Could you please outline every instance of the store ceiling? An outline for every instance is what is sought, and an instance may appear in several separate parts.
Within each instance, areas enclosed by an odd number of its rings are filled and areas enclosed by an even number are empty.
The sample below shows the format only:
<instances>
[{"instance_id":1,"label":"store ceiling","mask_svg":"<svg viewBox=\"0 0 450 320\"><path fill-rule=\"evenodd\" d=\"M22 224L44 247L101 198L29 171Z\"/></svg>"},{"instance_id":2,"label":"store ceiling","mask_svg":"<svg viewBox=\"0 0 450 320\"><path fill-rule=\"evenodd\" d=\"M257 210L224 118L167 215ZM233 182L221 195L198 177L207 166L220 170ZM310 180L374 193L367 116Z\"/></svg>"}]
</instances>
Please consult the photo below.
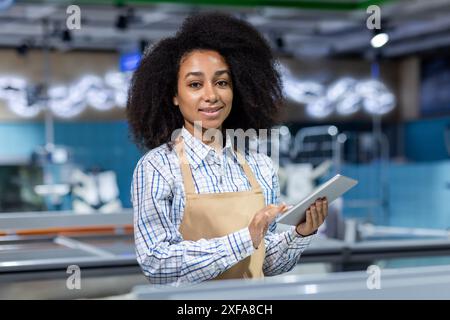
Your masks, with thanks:
<instances>
[{"instance_id":1,"label":"store ceiling","mask_svg":"<svg viewBox=\"0 0 450 320\"><path fill-rule=\"evenodd\" d=\"M10 8L0 11L0 47L16 47L23 52L28 47L37 47L41 46L45 28L43 21L47 20L51 46L63 50L118 50L129 47L140 42L154 42L164 37L172 35L186 16L194 12L213 10L233 13L249 21L265 34L276 49L283 53L299 57L348 56L368 56L372 51L370 45L372 31L366 28L366 21L369 15L364 8L371 4L378 4L381 8L382 27L389 33L391 41L380 52L387 57L397 57L450 47L450 0L348 1L329 1L221 0L160 1L150 0L121 1L122 5L117 5L117 1L17 1ZM68 15L65 9L72 4L78 4L81 9L81 29L70 32L71 42L63 42L62 37ZM116 27L119 15L127 16L128 24L127 29L120 29ZM0 0L0 4L6 0Z\"/></svg>"}]
</instances>

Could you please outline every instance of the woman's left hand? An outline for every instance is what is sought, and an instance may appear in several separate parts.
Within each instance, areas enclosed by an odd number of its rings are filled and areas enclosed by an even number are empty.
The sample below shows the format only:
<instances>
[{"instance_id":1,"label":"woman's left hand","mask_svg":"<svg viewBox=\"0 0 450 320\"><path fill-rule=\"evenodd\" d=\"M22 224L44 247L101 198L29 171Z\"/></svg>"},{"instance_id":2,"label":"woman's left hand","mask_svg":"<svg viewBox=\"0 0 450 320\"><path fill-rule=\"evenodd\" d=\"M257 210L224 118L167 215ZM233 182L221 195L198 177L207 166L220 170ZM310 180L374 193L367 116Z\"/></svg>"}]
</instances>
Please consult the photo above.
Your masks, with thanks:
<instances>
[{"instance_id":1,"label":"woman's left hand","mask_svg":"<svg viewBox=\"0 0 450 320\"><path fill-rule=\"evenodd\" d=\"M328 203L326 198L321 198L323 199L319 199L306 210L306 221L297 225L296 228L297 233L303 236L308 236L312 234L322 225L328 214Z\"/></svg>"}]
</instances>

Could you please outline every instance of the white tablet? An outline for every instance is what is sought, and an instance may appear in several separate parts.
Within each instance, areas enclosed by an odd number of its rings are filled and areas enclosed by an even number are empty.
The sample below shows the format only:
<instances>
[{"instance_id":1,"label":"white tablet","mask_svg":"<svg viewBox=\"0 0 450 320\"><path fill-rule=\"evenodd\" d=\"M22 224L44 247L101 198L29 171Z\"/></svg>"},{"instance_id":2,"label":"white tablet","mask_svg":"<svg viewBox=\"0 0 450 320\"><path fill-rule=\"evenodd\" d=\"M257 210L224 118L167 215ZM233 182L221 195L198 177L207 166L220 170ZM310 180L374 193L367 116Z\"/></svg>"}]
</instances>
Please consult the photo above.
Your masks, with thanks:
<instances>
[{"instance_id":1,"label":"white tablet","mask_svg":"<svg viewBox=\"0 0 450 320\"><path fill-rule=\"evenodd\" d=\"M338 174L326 182L315 189L312 193L279 217L276 221L279 223L295 226L306 220L306 211L317 199L325 197L327 198L329 204L341 196L346 192L355 186L358 182L355 180L345 176Z\"/></svg>"}]
</instances>

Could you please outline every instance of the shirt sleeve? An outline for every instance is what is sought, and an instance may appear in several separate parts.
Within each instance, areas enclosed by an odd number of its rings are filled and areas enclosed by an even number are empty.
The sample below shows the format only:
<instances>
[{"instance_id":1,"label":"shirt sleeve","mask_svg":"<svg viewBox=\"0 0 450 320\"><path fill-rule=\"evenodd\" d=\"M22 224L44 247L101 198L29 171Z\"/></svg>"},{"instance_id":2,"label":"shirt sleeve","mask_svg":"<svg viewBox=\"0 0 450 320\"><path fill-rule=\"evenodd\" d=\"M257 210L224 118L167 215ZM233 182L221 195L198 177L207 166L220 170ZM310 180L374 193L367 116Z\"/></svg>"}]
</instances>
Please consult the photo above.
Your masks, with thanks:
<instances>
[{"instance_id":1,"label":"shirt sleeve","mask_svg":"<svg viewBox=\"0 0 450 320\"><path fill-rule=\"evenodd\" d=\"M287 231L280 233L275 232L277 225L274 220L270 226L265 236L266 254L265 260L263 266L263 271L266 276L275 276L292 270L298 262L299 259L304 250L308 247L314 235L303 237L297 234L294 226ZM272 168L272 196L269 203L278 204L280 196L280 190L277 173Z\"/></svg>"},{"instance_id":2,"label":"shirt sleeve","mask_svg":"<svg viewBox=\"0 0 450 320\"><path fill-rule=\"evenodd\" d=\"M146 276L151 283L177 286L183 284L200 282L214 278L237 263L253 253L254 249L248 228L244 228L227 236L210 239L201 239L197 241L184 241L179 231L170 218L172 202L172 187L152 162L146 161L138 164L134 172L132 184L132 198L134 214L134 229L137 260Z\"/></svg>"}]
</instances>

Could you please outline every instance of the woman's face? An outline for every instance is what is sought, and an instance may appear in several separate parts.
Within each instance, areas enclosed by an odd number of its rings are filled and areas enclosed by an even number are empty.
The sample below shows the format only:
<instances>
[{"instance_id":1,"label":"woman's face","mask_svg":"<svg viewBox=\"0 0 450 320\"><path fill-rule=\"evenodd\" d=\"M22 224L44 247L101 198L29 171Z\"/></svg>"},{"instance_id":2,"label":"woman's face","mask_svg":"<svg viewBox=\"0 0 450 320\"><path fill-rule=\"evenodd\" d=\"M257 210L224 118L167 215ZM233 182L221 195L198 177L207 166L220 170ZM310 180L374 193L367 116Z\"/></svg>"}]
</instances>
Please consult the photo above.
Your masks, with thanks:
<instances>
[{"instance_id":1,"label":"woman's face","mask_svg":"<svg viewBox=\"0 0 450 320\"><path fill-rule=\"evenodd\" d=\"M231 111L233 95L230 70L225 60L218 52L210 50L194 50L185 56L181 61L178 75L177 90L177 94L173 99L174 104L179 107L184 119L186 128L192 133L194 132L194 121L201 121L203 129L208 129L212 128L216 129L221 128L222 124Z\"/></svg>"}]
</instances>

